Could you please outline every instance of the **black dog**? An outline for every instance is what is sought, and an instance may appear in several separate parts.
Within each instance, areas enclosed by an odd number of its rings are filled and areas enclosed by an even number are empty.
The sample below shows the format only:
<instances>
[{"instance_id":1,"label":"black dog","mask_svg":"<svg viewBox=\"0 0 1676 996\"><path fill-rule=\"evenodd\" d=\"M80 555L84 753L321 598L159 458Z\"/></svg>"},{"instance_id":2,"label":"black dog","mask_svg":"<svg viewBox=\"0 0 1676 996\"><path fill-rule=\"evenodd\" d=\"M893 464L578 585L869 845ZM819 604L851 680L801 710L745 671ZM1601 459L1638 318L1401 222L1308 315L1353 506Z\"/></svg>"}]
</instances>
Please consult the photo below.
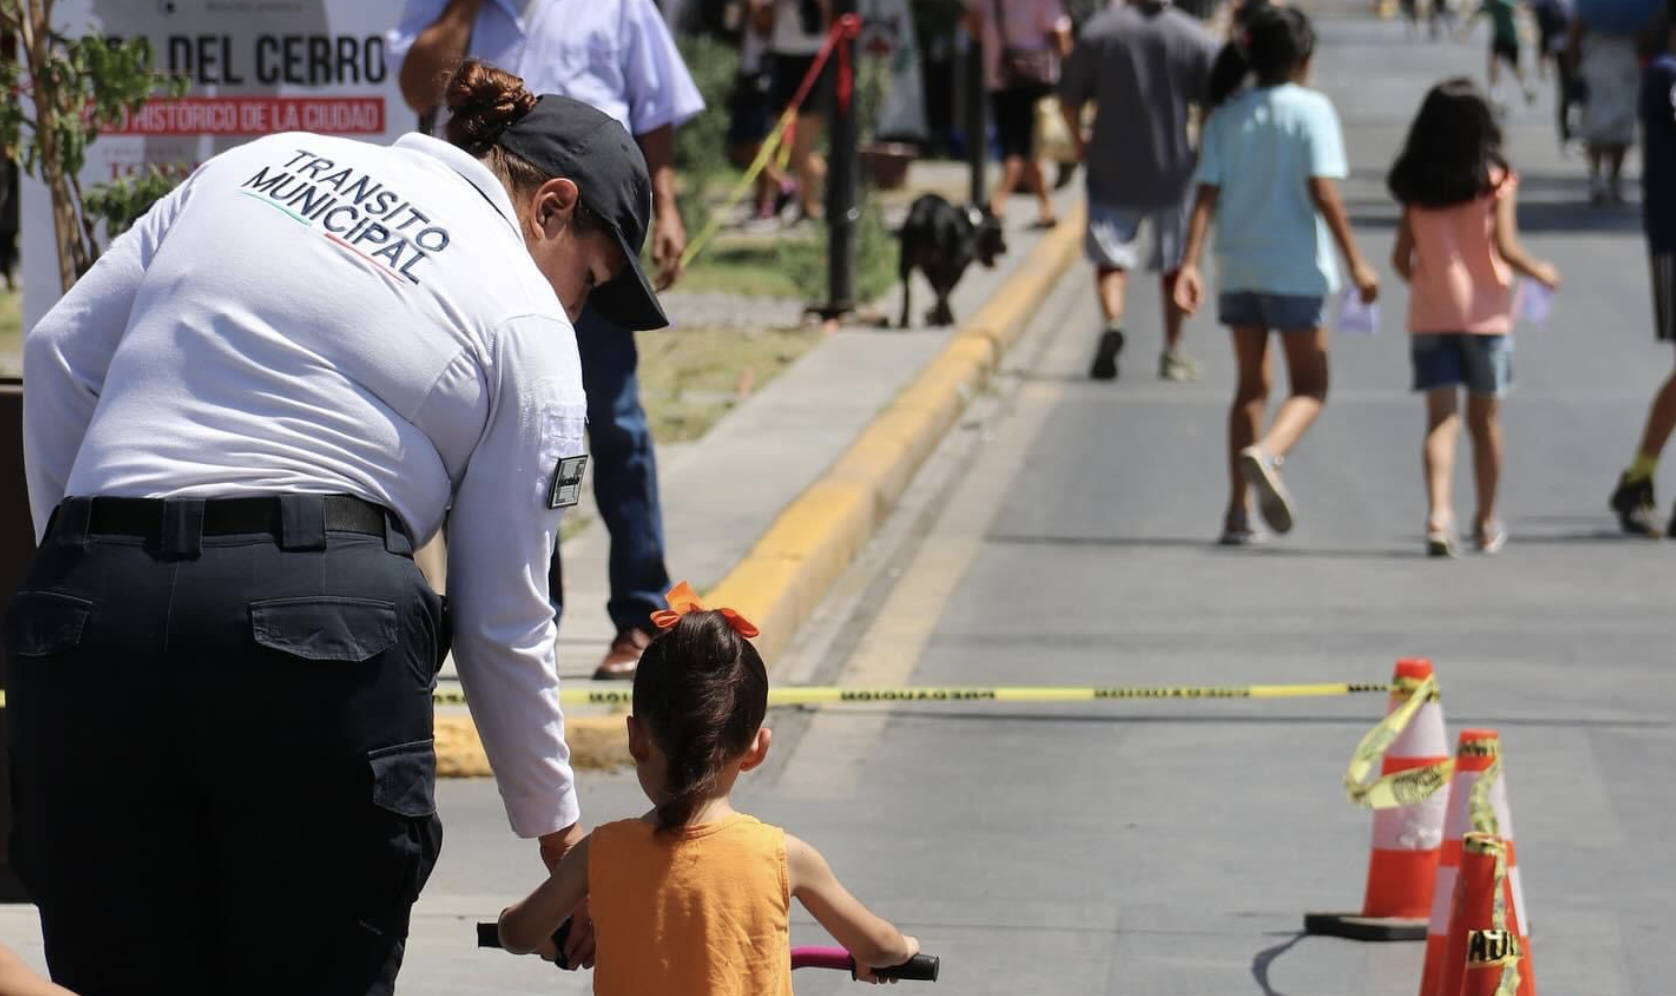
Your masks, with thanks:
<instances>
[{"instance_id":1,"label":"black dog","mask_svg":"<svg viewBox=\"0 0 1676 996\"><path fill-rule=\"evenodd\" d=\"M914 202L898 234L900 241L900 275L903 282L903 303L900 326L909 327L911 307L910 276L915 269L922 271L938 295L937 305L927 314L927 324L943 326L954 324L955 319L947 298L973 259L992 269L997 258L1007 251L1002 225L987 208L957 208L941 196L926 193Z\"/></svg>"}]
</instances>

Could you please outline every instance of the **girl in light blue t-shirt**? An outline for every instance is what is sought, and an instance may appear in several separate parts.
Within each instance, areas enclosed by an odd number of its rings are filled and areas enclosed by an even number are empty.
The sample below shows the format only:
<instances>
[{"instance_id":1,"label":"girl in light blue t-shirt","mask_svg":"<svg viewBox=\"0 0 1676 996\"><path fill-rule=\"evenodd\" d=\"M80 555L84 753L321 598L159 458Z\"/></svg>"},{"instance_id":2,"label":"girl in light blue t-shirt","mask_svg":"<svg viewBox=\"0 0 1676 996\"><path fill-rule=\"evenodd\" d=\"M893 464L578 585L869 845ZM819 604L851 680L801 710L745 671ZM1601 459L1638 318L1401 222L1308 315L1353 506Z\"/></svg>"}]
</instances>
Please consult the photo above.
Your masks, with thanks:
<instances>
[{"instance_id":1,"label":"girl in light blue t-shirt","mask_svg":"<svg viewBox=\"0 0 1676 996\"><path fill-rule=\"evenodd\" d=\"M1325 302L1339 285L1332 244L1337 245L1365 302L1377 295L1377 274L1358 252L1335 182L1348 172L1339 120L1327 96L1301 85L1308 75L1316 37L1306 17L1294 8L1268 6L1253 12L1242 38L1224 47L1213 68L1209 102L1213 110L1202 130L1196 201L1175 294L1177 304L1191 315L1204 303L1204 283L1198 265L1213 216L1215 220L1220 321L1231 329L1240 374L1229 420L1230 492L1221 542L1244 546L1260 539L1250 519L1249 494L1254 491L1262 517L1276 533L1288 533L1294 520L1291 500L1280 478L1280 464L1322 410L1328 384ZM1269 395L1269 331L1280 331L1292 389L1265 433L1260 435ZM1254 75L1255 86L1235 94Z\"/></svg>"}]
</instances>

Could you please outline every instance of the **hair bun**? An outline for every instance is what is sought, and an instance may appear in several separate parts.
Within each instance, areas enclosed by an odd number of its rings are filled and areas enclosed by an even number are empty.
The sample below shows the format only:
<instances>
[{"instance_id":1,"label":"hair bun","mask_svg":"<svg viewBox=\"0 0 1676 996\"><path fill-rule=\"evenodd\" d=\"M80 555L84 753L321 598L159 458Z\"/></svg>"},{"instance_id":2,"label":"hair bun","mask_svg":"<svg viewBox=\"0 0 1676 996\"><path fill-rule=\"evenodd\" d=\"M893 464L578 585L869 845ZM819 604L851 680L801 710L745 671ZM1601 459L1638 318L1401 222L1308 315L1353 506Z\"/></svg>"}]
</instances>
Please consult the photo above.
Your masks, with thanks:
<instances>
[{"instance_id":1,"label":"hair bun","mask_svg":"<svg viewBox=\"0 0 1676 996\"><path fill-rule=\"evenodd\" d=\"M530 111L536 105L537 97L526 88L521 78L474 59L468 59L461 64L447 83L443 100L450 113L444 134L448 141L474 155L482 155L507 128Z\"/></svg>"}]
</instances>

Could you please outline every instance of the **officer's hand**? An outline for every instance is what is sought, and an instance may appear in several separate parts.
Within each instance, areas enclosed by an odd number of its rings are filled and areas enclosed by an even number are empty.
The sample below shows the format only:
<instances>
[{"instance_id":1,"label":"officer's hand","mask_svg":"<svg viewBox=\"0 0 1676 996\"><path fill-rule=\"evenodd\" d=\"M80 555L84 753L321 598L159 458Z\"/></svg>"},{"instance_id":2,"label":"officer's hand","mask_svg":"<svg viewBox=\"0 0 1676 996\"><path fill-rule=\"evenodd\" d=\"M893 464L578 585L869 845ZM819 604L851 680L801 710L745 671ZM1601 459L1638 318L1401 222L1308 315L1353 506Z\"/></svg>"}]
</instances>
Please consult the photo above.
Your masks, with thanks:
<instances>
[{"instance_id":1,"label":"officer's hand","mask_svg":"<svg viewBox=\"0 0 1676 996\"><path fill-rule=\"evenodd\" d=\"M688 237L678 210L671 206L659 211L654 226L652 259L656 268L655 286L658 291L666 290L675 284L682 272L682 256L686 250Z\"/></svg>"}]
</instances>

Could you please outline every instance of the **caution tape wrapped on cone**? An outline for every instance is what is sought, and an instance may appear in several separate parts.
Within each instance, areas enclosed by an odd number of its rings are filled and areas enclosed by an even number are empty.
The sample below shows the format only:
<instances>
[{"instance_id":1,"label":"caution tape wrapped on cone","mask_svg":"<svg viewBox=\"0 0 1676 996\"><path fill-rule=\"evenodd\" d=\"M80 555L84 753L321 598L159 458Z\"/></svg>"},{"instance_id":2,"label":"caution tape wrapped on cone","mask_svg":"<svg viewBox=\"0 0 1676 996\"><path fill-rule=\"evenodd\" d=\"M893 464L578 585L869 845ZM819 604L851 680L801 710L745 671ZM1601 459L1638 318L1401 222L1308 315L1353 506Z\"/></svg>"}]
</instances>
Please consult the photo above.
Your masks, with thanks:
<instances>
[{"instance_id":1,"label":"caution tape wrapped on cone","mask_svg":"<svg viewBox=\"0 0 1676 996\"><path fill-rule=\"evenodd\" d=\"M1386 809L1415 804L1446 788L1453 773L1453 760L1429 766L1409 769L1375 778L1374 774L1385 754L1425 703L1440 694L1435 675L1412 686L1406 704L1390 713L1365 735L1353 753L1345 780L1348 798L1352 804L1371 809Z\"/></svg>"},{"instance_id":2,"label":"caution tape wrapped on cone","mask_svg":"<svg viewBox=\"0 0 1676 996\"><path fill-rule=\"evenodd\" d=\"M1476 832L1500 836L1500 824L1490 799L1490 790L1502 773L1502 761L1499 752L1494 761L1483 773L1474 785L1469 795L1468 807L1472 828Z\"/></svg>"},{"instance_id":3,"label":"caution tape wrapped on cone","mask_svg":"<svg viewBox=\"0 0 1676 996\"><path fill-rule=\"evenodd\" d=\"M1519 930L1509 919L1507 845L1493 834L1483 834L1476 831L1466 836L1462 846L1467 852L1482 855L1494 855L1494 869L1491 929L1470 929L1467 936L1466 968L1469 972L1500 969L1500 975L1492 996L1517 996L1521 979L1519 966L1524 953ZM1492 782L1493 768L1480 779L1480 785Z\"/></svg>"}]
</instances>

